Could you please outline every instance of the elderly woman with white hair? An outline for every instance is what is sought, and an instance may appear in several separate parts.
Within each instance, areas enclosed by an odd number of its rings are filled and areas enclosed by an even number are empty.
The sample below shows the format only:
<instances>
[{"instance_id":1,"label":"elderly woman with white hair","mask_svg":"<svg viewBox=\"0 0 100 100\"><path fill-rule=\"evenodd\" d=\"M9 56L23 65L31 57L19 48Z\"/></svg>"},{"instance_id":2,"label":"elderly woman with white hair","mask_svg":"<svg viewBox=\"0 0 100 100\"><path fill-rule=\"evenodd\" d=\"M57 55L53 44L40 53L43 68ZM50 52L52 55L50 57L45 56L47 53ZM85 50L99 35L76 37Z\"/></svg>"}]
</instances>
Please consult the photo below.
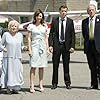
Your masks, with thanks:
<instances>
[{"instance_id":1,"label":"elderly woman with white hair","mask_svg":"<svg viewBox=\"0 0 100 100\"><path fill-rule=\"evenodd\" d=\"M18 93L18 89L19 90L21 89L21 85L23 84L22 67L21 59L22 57L21 50L23 46L23 37L22 33L18 32L19 28L19 23L17 21L13 20L9 22L8 27L8 32L5 32L2 37L2 41L0 47L3 51L4 52L3 55L3 64L1 78L1 88L5 88L7 89L7 93L11 93L10 94L14 93Z\"/></svg>"}]
</instances>

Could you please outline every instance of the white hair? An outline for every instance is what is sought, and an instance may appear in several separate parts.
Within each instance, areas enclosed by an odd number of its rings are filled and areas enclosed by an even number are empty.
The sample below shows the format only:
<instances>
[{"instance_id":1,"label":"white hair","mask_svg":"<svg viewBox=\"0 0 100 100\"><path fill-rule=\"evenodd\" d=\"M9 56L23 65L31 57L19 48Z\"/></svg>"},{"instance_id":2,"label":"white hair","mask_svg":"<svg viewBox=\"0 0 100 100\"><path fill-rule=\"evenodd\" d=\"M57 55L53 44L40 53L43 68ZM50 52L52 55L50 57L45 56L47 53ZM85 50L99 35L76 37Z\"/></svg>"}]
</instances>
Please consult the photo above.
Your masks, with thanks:
<instances>
[{"instance_id":1,"label":"white hair","mask_svg":"<svg viewBox=\"0 0 100 100\"><path fill-rule=\"evenodd\" d=\"M14 20L11 20L8 24L8 30L11 31L11 26L16 24L17 26L17 32L19 29L19 25L20 25L18 21Z\"/></svg>"}]
</instances>

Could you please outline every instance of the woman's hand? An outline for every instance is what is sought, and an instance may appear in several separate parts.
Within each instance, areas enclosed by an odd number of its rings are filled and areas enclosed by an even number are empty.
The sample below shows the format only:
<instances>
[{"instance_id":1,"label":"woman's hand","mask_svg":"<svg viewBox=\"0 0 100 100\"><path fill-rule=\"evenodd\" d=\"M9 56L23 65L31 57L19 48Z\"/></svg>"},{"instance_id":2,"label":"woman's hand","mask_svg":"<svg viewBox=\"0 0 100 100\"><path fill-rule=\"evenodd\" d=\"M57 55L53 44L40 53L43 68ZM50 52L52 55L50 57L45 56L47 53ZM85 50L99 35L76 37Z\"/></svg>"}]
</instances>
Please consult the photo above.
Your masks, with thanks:
<instances>
[{"instance_id":1,"label":"woman's hand","mask_svg":"<svg viewBox=\"0 0 100 100\"><path fill-rule=\"evenodd\" d=\"M30 57L32 56L32 52L30 52L28 53Z\"/></svg>"},{"instance_id":2,"label":"woman's hand","mask_svg":"<svg viewBox=\"0 0 100 100\"><path fill-rule=\"evenodd\" d=\"M4 50L2 51L7 52L7 49L5 48L2 49Z\"/></svg>"},{"instance_id":3,"label":"woman's hand","mask_svg":"<svg viewBox=\"0 0 100 100\"><path fill-rule=\"evenodd\" d=\"M51 51L50 53L49 48L47 48L47 58L51 53Z\"/></svg>"},{"instance_id":4,"label":"woman's hand","mask_svg":"<svg viewBox=\"0 0 100 100\"><path fill-rule=\"evenodd\" d=\"M50 46L49 48L49 52L53 53L53 47Z\"/></svg>"},{"instance_id":5,"label":"woman's hand","mask_svg":"<svg viewBox=\"0 0 100 100\"><path fill-rule=\"evenodd\" d=\"M24 46L23 50L26 51L28 50L28 47L26 46Z\"/></svg>"}]
</instances>

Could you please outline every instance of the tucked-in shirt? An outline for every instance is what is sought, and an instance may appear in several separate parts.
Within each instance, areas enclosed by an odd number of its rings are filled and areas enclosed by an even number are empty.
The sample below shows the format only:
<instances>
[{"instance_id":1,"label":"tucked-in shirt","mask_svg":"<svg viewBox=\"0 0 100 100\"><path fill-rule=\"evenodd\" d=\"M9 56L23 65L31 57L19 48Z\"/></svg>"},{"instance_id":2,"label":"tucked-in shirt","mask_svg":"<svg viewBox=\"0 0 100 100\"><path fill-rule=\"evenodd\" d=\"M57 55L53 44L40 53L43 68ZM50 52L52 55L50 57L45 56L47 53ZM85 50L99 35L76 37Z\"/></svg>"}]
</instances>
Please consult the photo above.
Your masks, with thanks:
<instances>
[{"instance_id":1,"label":"tucked-in shirt","mask_svg":"<svg viewBox=\"0 0 100 100\"><path fill-rule=\"evenodd\" d=\"M60 16L59 19L59 41L63 41L61 39L61 25L62 21ZM65 17L63 21L64 31L64 39L65 37L65 33L66 25L67 17Z\"/></svg>"},{"instance_id":2,"label":"tucked-in shirt","mask_svg":"<svg viewBox=\"0 0 100 100\"><path fill-rule=\"evenodd\" d=\"M92 19L93 27L93 33L94 35L94 30L95 26L94 28L95 24L95 20L96 16L95 15ZM91 18L89 16L89 27L90 29Z\"/></svg>"}]
</instances>

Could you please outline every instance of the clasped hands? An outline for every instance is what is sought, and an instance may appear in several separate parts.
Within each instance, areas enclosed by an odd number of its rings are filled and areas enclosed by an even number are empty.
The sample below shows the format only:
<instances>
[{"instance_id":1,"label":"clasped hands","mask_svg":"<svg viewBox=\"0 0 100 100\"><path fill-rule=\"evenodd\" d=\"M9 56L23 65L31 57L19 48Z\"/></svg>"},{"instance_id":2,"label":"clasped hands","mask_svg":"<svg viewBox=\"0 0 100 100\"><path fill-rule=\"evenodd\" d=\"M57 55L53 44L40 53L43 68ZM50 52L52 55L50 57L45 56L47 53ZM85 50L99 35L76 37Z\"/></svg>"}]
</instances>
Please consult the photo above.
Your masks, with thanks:
<instances>
[{"instance_id":1,"label":"clasped hands","mask_svg":"<svg viewBox=\"0 0 100 100\"><path fill-rule=\"evenodd\" d=\"M26 46L22 46L22 50L25 51L29 50L28 49L28 47Z\"/></svg>"}]
</instances>

